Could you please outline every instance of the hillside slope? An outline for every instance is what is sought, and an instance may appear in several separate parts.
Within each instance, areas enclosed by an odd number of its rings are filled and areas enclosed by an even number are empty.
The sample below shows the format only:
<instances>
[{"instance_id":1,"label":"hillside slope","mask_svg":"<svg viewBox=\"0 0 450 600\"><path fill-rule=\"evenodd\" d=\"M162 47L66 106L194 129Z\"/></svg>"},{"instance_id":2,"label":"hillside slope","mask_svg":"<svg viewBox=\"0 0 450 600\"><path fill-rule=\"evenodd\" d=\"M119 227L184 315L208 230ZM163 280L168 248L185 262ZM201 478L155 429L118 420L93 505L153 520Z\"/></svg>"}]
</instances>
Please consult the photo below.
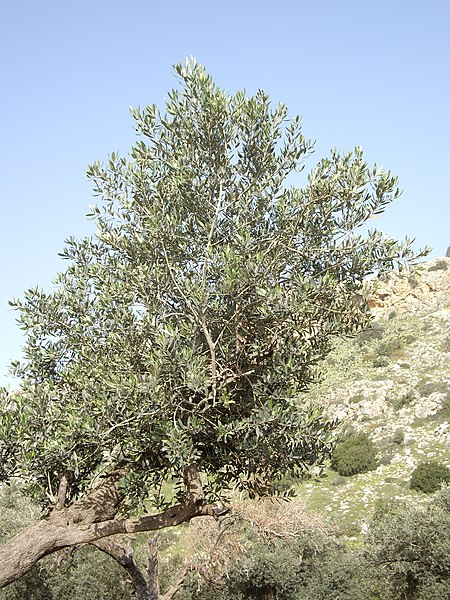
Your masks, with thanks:
<instances>
[{"instance_id":1,"label":"hillside slope","mask_svg":"<svg viewBox=\"0 0 450 600\"><path fill-rule=\"evenodd\" d=\"M376 502L381 499L411 497L416 502L426 501L426 495L409 490L410 475L420 460L435 460L450 467L450 258L441 258L422 265L416 272L403 275L395 274L386 281L377 283L369 302L374 318L373 328L352 339L338 341L325 363L325 380L312 391L312 396L324 403L331 414L342 419L342 429L351 427L368 433L377 446L379 465L377 469L367 473L344 478L329 470L321 477L305 483L299 492L310 508L321 511L344 529L349 536L358 535L365 530Z\"/></svg>"}]
</instances>

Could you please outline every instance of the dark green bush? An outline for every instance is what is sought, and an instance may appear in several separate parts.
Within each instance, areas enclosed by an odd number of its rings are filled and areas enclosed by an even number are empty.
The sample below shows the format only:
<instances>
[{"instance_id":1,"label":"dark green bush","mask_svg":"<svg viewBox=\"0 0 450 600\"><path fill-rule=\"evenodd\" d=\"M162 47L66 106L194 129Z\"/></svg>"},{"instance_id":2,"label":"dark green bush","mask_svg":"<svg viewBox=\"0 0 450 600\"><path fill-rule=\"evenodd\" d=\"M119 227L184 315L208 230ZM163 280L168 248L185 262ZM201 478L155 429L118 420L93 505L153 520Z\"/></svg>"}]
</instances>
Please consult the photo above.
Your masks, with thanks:
<instances>
[{"instance_id":1,"label":"dark green bush","mask_svg":"<svg viewBox=\"0 0 450 600\"><path fill-rule=\"evenodd\" d=\"M383 453L379 460L379 464L382 465L387 465L391 464L392 460L392 454L389 452L385 453Z\"/></svg>"},{"instance_id":2,"label":"dark green bush","mask_svg":"<svg viewBox=\"0 0 450 600\"><path fill-rule=\"evenodd\" d=\"M250 551L238 558L229 571L215 586L206 584L199 592L194 590L191 597L197 600L260 600L272 598L278 600L328 600L336 598L343 600L365 600L366 596L361 588L358 575L359 564L358 559L347 547L332 539L324 539L323 535L318 533L308 539L308 536L291 539L281 539L272 543L262 542L252 545Z\"/></svg>"},{"instance_id":3,"label":"dark green bush","mask_svg":"<svg viewBox=\"0 0 450 600\"><path fill-rule=\"evenodd\" d=\"M431 493L440 489L442 483L450 484L450 469L435 461L420 462L412 474L409 488L426 493Z\"/></svg>"},{"instance_id":4,"label":"dark green bush","mask_svg":"<svg viewBox=\"0 0 450 600\"><path fill-rule=\"evenodd\" d=\"M408 282L412 288L416 288L418 285L418 277L417 273L412 273L412 274L408 276Z\"/></svg>"},{"instance_id":5,"label":"dark green bush","mask_svg":"<svg viewBox=\"0 0 450 600\"><path fill-rule=\"evenodd\" d=\"M359 346L363 346L375 340L379 340L383 337L384 331L384 327L383 323L379 322L374 322L371 327L359 333L356 339Z\"/></svg>"},{"instance_id":6,"label":"dark green bush","mask_svg":"<svg viewBox=\"0 0 450 600\"><path fill-rule=\"evenodd\" d=\"M344 485L345 485L349 482L348 478L341 475L338 475L331 483L331 485L338 487Z\"/></svg>"},{"instance_id":7,"label":"dark green bush","mask_svg":"<svg viewBox=\"0 0 450 600\"><path fill-rule=\"evenodd\" d=\"M450 419L450 391L442 402L442 405L440 410L438 412L439 417L446 419Z\"/></svg>"},{"instance_id":8,"label":"dark green bush","mask_svg":"<svg viewBox=\"0 0 450 600\"><path fill-rule=\"evenodd\" d=\"M53 596L50 588L46 580L47 579L45 570L41 571L39 567L35 566L32 570L19 579L0 591L0 600L53 600Z\"/></svg>"},{"instance_id":9,"label":"dark green bush","mask_svg":"<svg viewBox=\"0 0 450 600\"><path fill-rule=\"evenodd\" d=\"M363 571L367 589L366 598L381 600L448 600L450 596L450 554L448 550L450 542L450 487L438 493L428 505L422 507L410 502L384 502L379 504L375 512L371 526L364 545L364 554L366 565Z\"/></svg>"},{"instance_id":10,"label":"dark green bush","mask_svg":"<svg viewBox=\"0 0 450 600\"><path fill-rule=\"evenodd\" d=\"M449 393L449 387L447 383L443 381L435 381L428 379L422 379L418 384L416 389L422 397L427 397L436 392L441 393Z\"/></svg>"},{"instance_id":11,"label":"dark green bush","mask_svg":"<svg viewBox=\"0 0 450 600\"><path fill-rule=\"evenodd\" d=\"M376 455L377 451L373 443L366 433L361 432L359 433L350 433L344 440L337 444L332 456L331 465L333 469L343 476L348 476L366 472L375 469L377 465Z\"/></svg>"},{"instance_id":12,"label":"dark green bush","mask_svg":"<svg viewBox=\"0 0 450 600\"><path fill-rule=\"evenodd\" d=\"M387 339L380 342L377 346L376 351L378 355L383 356L390 356L402 348L403 345L401 340L397 338L392 339Z\"/></svg>"}]
</instances>

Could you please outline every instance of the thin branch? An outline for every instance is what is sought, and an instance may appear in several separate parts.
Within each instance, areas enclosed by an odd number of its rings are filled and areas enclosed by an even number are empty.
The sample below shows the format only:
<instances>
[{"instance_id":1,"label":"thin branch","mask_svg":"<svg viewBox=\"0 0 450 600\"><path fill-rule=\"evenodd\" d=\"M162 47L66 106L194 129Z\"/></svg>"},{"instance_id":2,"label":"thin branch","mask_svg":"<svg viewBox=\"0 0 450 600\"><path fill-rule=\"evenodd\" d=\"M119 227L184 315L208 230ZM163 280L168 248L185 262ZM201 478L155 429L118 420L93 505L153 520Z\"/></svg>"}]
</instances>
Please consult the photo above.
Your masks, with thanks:
<instances>
[{"instance_id":1,"label":"thin branch","mask_svg":"<svg viewBox=\"0 0 450 600\"><path fill-rule=\"evenodd\" d=\"M66 497L68 485L68 480L66 475L64 474L61 478L59 485L57 500L55 507L55 510L60 510L64 508Z\"/></svg>"},{"instance_id":2,"label":"thin branch","mask_svg":"<svg viewBox=\"0 0 450 600\"><path fill-rule=\"evenodd\" d=\"M223 188L223 184L221 180L219 186L219 190L215 213L211 224L204 258L201 289L202 291L202 303L201 326L210 352L211 362L211 373L214 398L215 400L216 392L217 368L215 345L209 330L207 326L204 307L206 290L207 276L209 256L211 249L214 232L222 206Z\"/></svg>"},{"instance_id":3,"label":"thin branch","mask_svg":"<svg viewBox=\"0 0 450 600\"><path fill-rule=\"evenodd\" d=\"M190 572L194 570L198 570L200 566L196 564L191 564L185 566L180 572L177 577L174 583L169 589L166 593L160 596L160 600L172 600L175 596L181 589L183 586L187 576Z\"/></svg>"},{"instance_id":4,"label":"thin branch","mask_svg":"<svg viewBox=\"0 0 450 600\"><path fill-rule=\"evenodd\" d=\"M127 571L138 594L138 598L142 597L144 598L148 596L148 584L142 572L134 558L133 551L130 545L122 546L111 541L103 540L91 542L91 546L95 547L108 555Z\"/></svg>"},{"instance_id":5,"label":"thin branch","mask_svg":"<svg viewBox=\"0 0 450 600\"><path fill-rule=\"evenodd\" d=\"M211 225L208 238L207 245L205 252L205 257L203 266L202 283L202 291L204 294L206 287L207 269L207 265L212 244L212 240L219 215L222 207L223 185L222 181L220 181L219 186L219 190L218 197L216 205L216 209Z\"/></svg>"},{"instance_id":6,"label":"thin branch","mask_svg":"<svg viewBox=\"0 0 450 600\"><path fill-rule=\"evenodd\" d=\"M149 538L148 543L148 566L147 571L149 584L150 588L154 591L154 595L160 600L159 570L158 551L158 547L157 543L158 539L158 534L153 537Z\"/></svg>"}]
</instances>

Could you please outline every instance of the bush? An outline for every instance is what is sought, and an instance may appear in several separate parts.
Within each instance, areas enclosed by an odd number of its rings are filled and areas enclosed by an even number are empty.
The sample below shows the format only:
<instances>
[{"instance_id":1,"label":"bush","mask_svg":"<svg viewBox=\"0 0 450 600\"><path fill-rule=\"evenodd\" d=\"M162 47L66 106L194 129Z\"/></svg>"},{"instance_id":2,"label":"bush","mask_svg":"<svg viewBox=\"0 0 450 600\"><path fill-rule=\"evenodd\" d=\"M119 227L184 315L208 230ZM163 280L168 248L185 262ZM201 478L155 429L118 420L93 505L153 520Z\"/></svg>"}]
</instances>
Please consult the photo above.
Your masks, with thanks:
<instances>
[{"instance_id":1,"label":"bush","mask_svg":"<svg viewBox=\"0 0 450 600\"><path fill-rule=\"evenodd\" d=\"M363 346L375 340L379 340L383 337L384 331L384 327L383 323L378 322L374 322L369 328L363 331L358 334L356 340L359 346Z\"/></svg>"},{"instance_id":2,"label":"bush","mask_svg":"<svg viewBox=\"0 0 450 600\"><path fill-rule=\"evenodd\" d=\"M408 280L409 285L413 288L416 288L418 285L418 277L417 273L412 273L414 274L409 275L407 280Z\"/></svg>"},{"instance_id":3,"label":"bush","mask_svg":"<svg viewBox=\"0 0 450 600\"><path fill-rule=\"evenodd\" d=\"M223 600L258 600L272 598L279 600L328 600L332 598L338 598L342 600L365 600L365 596L359 582L359 565L358 558L352 551L336 540L324 538L323 534L317 533L288 540L278 540L272 543L261 541L251 546L251 551L240 557L214 587L207 583L199 593L193 590L192 599L200 600L209 600L213 598Z\"/></svg>"},{"instance_id":4,"label":"bush","mask_svg":"<svg viewBox=\"0 0 450 600\"><path fill-rule=\"evenodd\" d=\"M348 478L341 475L338 475L331 483L331 485L338 487L339 486L345 485L349 482Z\"/></svg>"},{"instance_id":5,"label":"bush","mask_svg":"<svg viewBox=\"0 0 450 600\"><path fill-rule=\"evenodd\" d=\"M399 503L391 502L380 504L375 512L369 532L364 545L364 554L367 567L363 569L367 588L366 598L389 600L448 600L450 596L450 555L448 551L450 540L450 491L444 489L425 507L419 507L407 502Z\"/></svg>"},{"instance_id":6,"label":"bush","mask_svg":"<svg viewBox=\"0 0 450 600\"><path fill-rule=\"evenodd\" d=\"M415 394L413 390L409 390L405 392L400 396L390 396L389 398L392 405L396 410L399 410L406 406L410 405L415 398Z\"/></svg>"},{"instance_id":7,"label":"bush","mask_svg":"<svg viewBox=\"0 0 450 600\"><path fill-rule=\"evenodd\" d=\"M428 271L447 270L448 269L448 265L446 261L444 260L439 260L433 265L428 268Z\"/></svg>"},{"instance_id":8,"label":"bush","mask_svg":"<svg viewBox=\"0 0 450 600\"><path fill-rule=\"evenodd\" d=\"M398 445L400 445L404 442L405 434L403 429L399 428L397 429L396 429L392 437L392 442Z\"/></svg>"},{"instance_id":9,"label":"bush","mask_svg":"<svg viewBox=\"0 0 450 600\"><path fill-rule=\"evenodd\" d=\"M0 591L0 600L23 600L27 599L32 600L53 600L52 594L45 577L45 570L41 571L38 566L34 566L32 570L19 579Z\"/></svg>"},{"instance_id":10,"label":"bush","mask_svg":"<svg viewBox=\"0 0 450 600\"><path fill-rule=\"evenodd\" d=\"M442 483L450 483L450 469L435 461L420 462L412 474L409 488L426 493L431 493L440 489Z\"/></svg>"},{"instance_id":11,"label":"bush","mask_svg":"<svg viewBox=\"0 0 450 600\"><path fill-rule=\"evenodd\" d=\"M427 397L434 393L449 393L449 387L447 383L443 381L435 381L428 379L422 379L418 384L416 388L419 393L422 397Z\"/></svg>"},{"instance_id":12,"label":"bush","mask_svg":"<svg viewBox=\"0 0 450 600\"><path fill-rule=\"evenodd\" d=\"M376 352L381 356L385 356L389 357L390 356L402 348L403 344L401 340L397 338L391 339L387 339L382 341L377 345Z\"/></svg>"},{"instance_id":13,"label":"bush","mask_svg":"<svg viewBox=\"0 0 450 600\"><path fill-rule=\"evenodd\" d=\"M373 367L378 368L383 367L387 367L389 364L389 360L387 356L378 356L380 357L375 357L372 362Z\"/></svg>"},{"instance_id":14,"label":"bush","mask_svg":"<svg viewBox=\"0 0 450 600\"><path fill-rule=\"evenodd\" d=\"M333 453L330 466L342 476L348 476L366 472L377 468L376 449L373 443L366 433L350 433L342 442L338 443Z\"/></svg>"}]
</instances>

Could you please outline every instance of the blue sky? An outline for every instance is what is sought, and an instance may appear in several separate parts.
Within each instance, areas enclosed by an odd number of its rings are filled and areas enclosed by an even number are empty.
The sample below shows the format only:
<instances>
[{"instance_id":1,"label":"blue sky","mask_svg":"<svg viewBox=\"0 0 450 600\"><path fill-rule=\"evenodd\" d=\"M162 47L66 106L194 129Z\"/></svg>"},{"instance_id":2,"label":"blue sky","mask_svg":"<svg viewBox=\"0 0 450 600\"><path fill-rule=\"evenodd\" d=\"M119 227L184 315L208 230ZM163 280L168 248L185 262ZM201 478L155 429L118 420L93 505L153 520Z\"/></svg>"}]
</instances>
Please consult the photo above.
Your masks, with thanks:
<instances>
[{"instance_id":1,"label":"blue sky","mask_svg":"<svg viewBox=\"0 0 450 600\"><path fill-rule=\"evenodd\" d=\"M207 67L217 83L231 92L244 88L251 94L261 87L276 101L284 101L293 113L302 114L305 136L318 140L309 168L333 147L346 150L361 144L369 160L384 166L399 177L404 196L377 222L377 227L396 237L416 237L418 248L427 244L433 247L432 256L444 255L450 241L450 205L448 176L450 161L450 3L446 0L397 0L370 2L351 0L308 2L300 0L198 1L90 0L64 1L2 0L0 22L0 66L2 89L0 100L1 253L0 258L0 383L9 381L6 372L9 360L19 356L23 339L7 302L37 284L49 290L53 276L65 266L57 256L69 234L78 237L90 233L94 225L84 217L93 199L84 173L88 164L117 150L126 154L134 139L129 105L162 104L168 90L177 84L170 66L192 55Z\"/></svg>"}]
</instances>

